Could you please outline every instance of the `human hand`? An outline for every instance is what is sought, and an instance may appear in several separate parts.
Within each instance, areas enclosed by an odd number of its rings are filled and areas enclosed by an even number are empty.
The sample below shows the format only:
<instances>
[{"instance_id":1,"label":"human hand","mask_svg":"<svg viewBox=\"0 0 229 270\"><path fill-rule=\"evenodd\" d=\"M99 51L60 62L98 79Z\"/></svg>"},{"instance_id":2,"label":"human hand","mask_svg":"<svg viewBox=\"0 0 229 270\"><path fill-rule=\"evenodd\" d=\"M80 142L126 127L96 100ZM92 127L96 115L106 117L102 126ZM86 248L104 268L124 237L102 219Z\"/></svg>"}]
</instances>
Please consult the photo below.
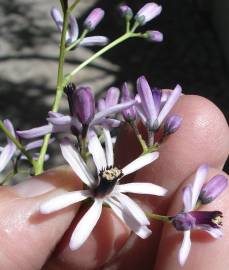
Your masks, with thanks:
<instances>
[{"instance_id":1,"label":"human hand","mask_svg":"<svg viewBox=\"0 0 229 270\"><path fill-rule=\"evenodd\" d=\"M0 191L0 226L1 250L0 269L21 270L48 269L80 269L156 269L178 269L177 253L181 243L181 235L168 225L153 221L151 226L152 234L148 239L144 240L130 234L128 229L113 213L109 208L104 208L102 215L92 234L84 245L77 251L70 251L68 244L68 238L73 227L81 217L83 209L79 209L80 203L50 215L42 215L38 213L40 203L67 190L81 189L82 185L75 174L67 167L60 167L55 170L51 170L42 175L14 187L2 187ZM228 155L229 143L229 133L228 126L222 114L212 103L201 97L184 95L179 100L172 112L182 116L183 120L181 128L160 147L160 158L152 164L139 171L135 175L131 175L133 181L144 181L148 180L167 188L169 192L168 196L164 199L140 195L135 197L144 205L157 213L166 214L167 209L171 215L182 209L181 190L182 186L193 179L193 173L201 163L208 163L212 168L209 173L209 179L214 175L220 173ZM223 239L218 241L213 240L203 233L193 234L193 246L189 257L184 269L196 268L201 269L206 266L210 269L225 269L229 264L227 253L229 246L229 231L225 225ZM138 155L139 149L135 148L135 138L129 129L124 131L119 138L116 150L116 162L122 165L127 163ZM207 205L202 209L221 210L224 214L224 224L229 223L229 214L227 209L228 191L226 191L213 204Z\"/></svg>"}]
</instances>

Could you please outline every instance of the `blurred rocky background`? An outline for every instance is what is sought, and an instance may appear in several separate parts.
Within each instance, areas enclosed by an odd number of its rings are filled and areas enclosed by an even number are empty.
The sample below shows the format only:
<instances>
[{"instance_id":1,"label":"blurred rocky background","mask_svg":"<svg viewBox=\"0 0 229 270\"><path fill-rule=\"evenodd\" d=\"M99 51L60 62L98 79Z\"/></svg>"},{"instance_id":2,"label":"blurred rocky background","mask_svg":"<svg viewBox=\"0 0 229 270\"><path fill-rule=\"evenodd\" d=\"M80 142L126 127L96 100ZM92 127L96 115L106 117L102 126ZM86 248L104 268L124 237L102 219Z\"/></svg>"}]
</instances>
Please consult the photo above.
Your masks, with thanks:
<instances>
[{"instance_id":1,"label":"blurred rocky background","mask_svg":"<svg viewBox=\"0 0 229 270\"><path fill-rule=\"evenodd\" d=\"M164 33L165 39L162 44L154 44L141 40L132 40L114 49L92 64L75 78L76 84L89 84L94 88L96 93L100 93L112 85L119 86L124 80L134 85L138 76L144 73L152 85L164 88L173 88L177 83L181 84L186 94L191 93L205 96L218 105L227 118L229 114L229 75L228 65L229 61L229 0L156 0L164 7L161 15L146 25L147 29L158 29ZM45 123L45 118L51 106L55 91L58 57L58 44L60 36L49 14L50 8L59 4L59 0L10 0L0 0L0 113L2 118L10 118L18 128L22 129L34 127ZM112 40L120 35L124 30L124 23L117 11L117 5L122 1L94 0L85 0L80 3L74 14L79 20L79 25L91 9L95 6L103 7L106 11L106 17L96 29L95 33L105 35ZM85 49L81 48L68 56L66 63L66 73L99 48ZM125 1L132 6L136 12L147 1ZM64 99L61 106L61 112L67 112L67 103ZM54 162L61 163L58 157Z\"/></svg>"}]
</instances>

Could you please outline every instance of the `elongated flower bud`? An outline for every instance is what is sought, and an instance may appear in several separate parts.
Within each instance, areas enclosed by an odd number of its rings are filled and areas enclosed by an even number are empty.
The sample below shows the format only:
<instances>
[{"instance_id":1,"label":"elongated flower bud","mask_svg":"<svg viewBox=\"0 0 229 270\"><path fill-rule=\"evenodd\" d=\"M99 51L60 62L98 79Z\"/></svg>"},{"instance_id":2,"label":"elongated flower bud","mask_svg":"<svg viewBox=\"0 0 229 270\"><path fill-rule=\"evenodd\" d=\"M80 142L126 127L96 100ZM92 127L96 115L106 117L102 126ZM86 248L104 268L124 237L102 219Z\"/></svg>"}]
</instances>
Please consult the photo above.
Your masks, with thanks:
<instances>
[{"instance_id":1,"label":"elongated flower bud","mask_svg":"<svg viewBox=\"0 0 229 270\"><path fill-rule=\"evenodd\" d=\"M146 4L138 11L138 12L135 17L135 20L139 22L140 26L141 25L147 24L146 23L154 18L160 14L162 10L162 7L153 2L151 2Z\"/></svg>"},{"instance_id":2,"label":"elongated flower bud","mask_svg":"<svg viewBox=\"0 0 229 270\"><path fill-rule=\"evenodd\" d=\"M122 16L128 20L131 20L132 16L133 18L133 13L132 9L128 6L124 4L123 4L119 6L119 10Z\"/></svg>"},{"instance_id":3,"label":"elongated flower bud","mask_svg":"<svg viewBox=\"0 0 229 270\"><path fill-rule=\"evenodd\" d=\"M133 106L129 107L129 108L122 111L123 116L126 121L135 121L136 119L136 110L134 106ZM127 102L133 100L133 98L131 96L127 83L125 82L122 87L122 93L121 102Z\"/></svg>"},{"instance_id":4,"label":"elongated flower bud","mask_svg":"<svg viewBox=\"0 0 229 270\"><path fill-rule=\"evenodd\" d=\"M95 28L100 22L103 18L105 13L101 8L95 8L95 9L91 11L91 12L86 19L84 23L84 27L90 31L93 31Z\"/></svg>"},{"instance_id":5,"label":"elongated flower bud","mask_svg":"<svg viewBox=\"0 0 229 270\"><path fill-rule=\"evenodd\" d=\"M59 10L57 9L59 8L53 7L50 12L51 15L56 25L58 30L60 31L58 32L61 32L63 27L63 18Z\"/></svg>"},{"instance_id":6,"label":"elongated flower bud","mask_svg":"<svg viewBox=\"0 0 229 270\"><path fill-rule=\"evenodd\" d=\"M90 87L80 87L75 90L72 97L73 105L73 116L77 116L80 121L83 125L88 125L93 118L95 114L95 101Z\"/></svg>"},{"instance_id":7,"label":"elongated flower bud","mask_svg":"<svg viewBox=\"0 0 229 270\"><path fill-rule=\"evenodd\" d=\"M159 31L149 30L151 31L147 31L146 34L148 40L152 42L162 42L163 40L163 34Z\"/></svg>"},{"instance_id":8,"label":"elongated flower bud","mask_svg":"<svg viewBox=\"0 0 229 270\"><path fill-rule=\"evenodd\" d=\"M217 175L210 180L210 181L205 184L201 190L199 198L202 204L207 204L213 201L214 200L227 188L228 184L228 180L222 175Z\"/></svg>"},{"instance_id":9,"label":"elongated flower bud","mask_svg":"<svg viewBox=\"0 0 229 270\"><path fill-rule=\"evenodd\" d=\"M120 96L120 90L118 88L114 87L110 87L107 91L105 99L106 107L107 108L111 106L113 106L117 104Z\"/></svg>"},{"instance_id":10,"label":"elongated flower bud","mask_svg":"<svg viewBox=\"0 0 229 270\"><path fill-rule=\"evenodd\" d=\"M183 118L177 115L172 115L168 117L165 122L164 127L164 133L165 135L169 135L176 132L179 128L181 125L182 119Z\"/></svg>"}]
</instances>

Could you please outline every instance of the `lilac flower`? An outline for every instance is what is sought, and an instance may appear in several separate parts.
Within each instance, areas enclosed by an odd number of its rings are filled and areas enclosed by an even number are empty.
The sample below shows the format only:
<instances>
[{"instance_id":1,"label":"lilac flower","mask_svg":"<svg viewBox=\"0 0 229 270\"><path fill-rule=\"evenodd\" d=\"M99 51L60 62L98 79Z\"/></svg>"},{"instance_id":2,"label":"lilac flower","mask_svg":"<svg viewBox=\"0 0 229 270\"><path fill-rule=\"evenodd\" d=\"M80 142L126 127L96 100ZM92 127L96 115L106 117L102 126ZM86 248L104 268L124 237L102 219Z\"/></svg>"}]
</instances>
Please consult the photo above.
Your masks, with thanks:
<instances>
[{"instance_id":1,"label":"lilac flower","mask_svg":"<svg viewBox=\"0 0 229 270\"><path fill-rule=\"evenodd\" d=\"M177 230L184 232L184 236L182 244L179 253L178 260L179 258L179 263L183 266L187 259L191 246L191 242L190 235L192 230L196 229L205 231L215 238L218 238L222 237L222 233L220 227L222 224L222 213L219 211L195 211L196 205L204 182L207 176L208 170L208 165L203 165L198 168L196 173L193 185L189 185L186 187L184 189L183 195L184 211L171 218L172 223Z\"/></svg>"},{"instance_id":2,"label":"lilac flower","mask_svg":"<svg viewBox=\"0 0 229 270\"><path fill-rule=\"evenodd\" d=\"M90 31L94 30L95 28L100 22L103 18L105 13L101 8L97 8L93 9L86 19L84 23L84 27Z\"/></svg>"},{"instance_id":3,"label":"lilac flower","mask_svg":"<svg viewBox=\"0 0 229 270\"><path fill-rule=\"evenodd\" d=\"M106 99L106 105L105 109L94 114L94 116L92 112L95 105L93 104L94 100L90 96L84 97L88 95L89 87L86 91L84 87L80 87L68 93L69 103L71 111L74 112L71 116L67 115L68 116L63 115L63 114L50 112L48 113L49 117L47 119L50 124L28 130L22 131L17 131L17 133L20 137L28 139L43 136L49 133L69 133L80 134L83 130L83 125L86 124L85 119L87 113L89 118L88 117L87 126L88 130L93 129L95 126L114 127L120 124L120 121L113 119L106 118L110 115L118 113L132 106L136 101L131 101L120 104L111 104L113 98L112 91L108 91ZM82 100L78 98L74 98L74 94L75 92L77 97L77 91L86 92L83 94L84 103L80 104ZM88 110L88 105L93 106ZM89 116L88 114L89 110L92 114ZM82 116L82 118L79 118L80 114ZM81 111L78 110L79 106ZM108 107L109 101L110 105Z\"/></svg>"},{"instance_id":4,"label":"lilac flower","mask_svg":"<svg viewBox=\"0 0 229 270\"><path fill-rule=\"evenodd\" d=\"M93 204L79 222L76 227L70 239L70 248L73 250L80 248L87 239L94 228L101 214L103 204L109 205L116 215L133 230L136 234L142 238L148 237L151 232L148 228L149 222L144 212L131 198L123 193L130 193L145 194L161 196L166 195L166 189L150 183L141 183L119 184L122 177L140 169L158 158L159 154L158 152L151 153L143 155L121 169L114 166L113 148L109 130L104 129L105 143L105 153L98 138L92 131L90 134L89 144L88 149L92 156L97 169L96 177L93 176L91 172L82 159L79 153L74 148L66 138L61 144L61 148L63 156L70 165L74 171L89 189L78 191L68 192L44 202L40 205L40 212L44 214L49 214L89 198L93 199Z\"/></svg>"},{"instance_id":5,"label":"lilac flower","mask_svg":"<svg viewBox=\"0 0 229 270\"><path fill-rule=\"evenodd\" d=\"M7 142L6 146L2 148L0 152L1 152L0 157L0 172L4 169L12 158L16 151L16 146L7 136ZM4 119L4 125L12 135L12 136L16 138L16 136L14 128L10 120L6 119L5 121Z\"/></svg>"},{"instance_id":6,"label":"lilac flower","mask_svg":"<svg viewBox=\"0 0 229 270\"><path fill-rule=\"evenodd\" d=\"M150 30L151 31L147 31L146 34L148 40L154 42L162 42L163 40L163 35L160 31Z\"/></svg>"},{"instance_id":7,"label":"lilac flower","mask_svg":"<svg viewBox=\"0 0 229 270\"><path fill-rule=\"evenodd\" d=\"M66 33L66 43L69 45L73 43L78 39L79 35L79 29L78 24L75 18L75 17L70 14L69 19L69 25L68 30ZM79 46L96 46L94 45L102 46L108 43L108 41L107 37L101 36L90 36L92 37L87 37L82 40L79 44ZM51 10L51 15L56 25L59 32L62 32L63 26L63 18L59 10L55 7L54 6Z\"/></svg>"},{"instance_id":8,"label":"lilac flower","mask_svg":"<svg viewBox=\"0 0 229 270\"><path fill-rule=\"evenodd\" d=\"M141 119L145 126L147 126L150 131L154 131L158 130L161 125L163 121L175 104L179 98L181 94L182 89L178 84L170 95L166 95L166 102L164 99L165 96L162 94L160 90L151 90L150 86L144 76L141 76L137 81L137 88L138 94L137 99L138 103L137 107L137 111Z\"/></svg>"},{"instance_id":9,"label":"lilac flower","mask_svg":"<svg viewBox=\"0 0 229 270\"><path fill-rule=\"evenodd\" d=\"M136 119L136 110L135 106L133 106L127 109L122 111L123 116L126 121L135 121ZM124 83L122 87L122 93L121 102L125 102L133 100L133 97L131 95L130 91L129 91L127 83Z\"/></svg>"},{"instance_id":10,"label":"lilac flower","mask_svg":"<svg viewBox=\"0 0 229 270\"><path fill-rule=\"evenodd\" d=\"M199 198L199 201L203 204L207 204L211 202L217 198L227 187L228 185L228 181L225 176L221 175L216 175L216 176L206 183L201 190Z\"/></svg>"},{"instance_id":11,"label":"lilac flower","mask_svg":"<svg viewBox=\"0 0 229 270\"><path fill-rule=\"evenodd\" d=\"M153 2L151 2L146 4L138 11L138 12L135 17L135 20L139 22L140 25L144 25L145 24L149 21L153 19L161 13L162 9L162 7Z\"/></svg>"},{"instance_id":12,"label":"lilac flower","mask_svg":"<svg viewBox=\"0 0 229 270\"><path fill-rule=\"evenodd\" d=\"M120 12L122 16L129 20L131 20L132 16L133 18L133 13L132 9L128 6L124 4L121 4L119 7Z\"/></svg>"},{"instance_id":13,"label":"lilac flower","mask_svg":"<svg viewBox=\"0 0 229 270\"><path fill-rule=\"evenodd\" d=\"M172 115L168 117L165 122L164 127L164 133L165 135L169 135L176 132L179 128L181 125L182 119L183 118L177 115Z\"/></svg>"}]
</instances>

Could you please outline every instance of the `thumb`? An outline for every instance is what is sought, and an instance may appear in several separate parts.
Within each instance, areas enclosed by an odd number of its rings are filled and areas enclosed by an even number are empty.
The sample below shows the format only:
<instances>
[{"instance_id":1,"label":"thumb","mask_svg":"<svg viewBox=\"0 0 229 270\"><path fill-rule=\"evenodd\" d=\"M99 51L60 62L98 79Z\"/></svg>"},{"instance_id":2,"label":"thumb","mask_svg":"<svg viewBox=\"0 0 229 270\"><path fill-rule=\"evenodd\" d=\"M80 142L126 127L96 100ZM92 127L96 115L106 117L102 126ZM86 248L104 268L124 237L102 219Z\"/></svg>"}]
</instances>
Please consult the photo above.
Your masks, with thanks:
<instances>
[{"instance_id":1,"label":"thumb","mask_svg":"<svg viewBox=\"0 0 229 270\"><path fill-rule=\"evenodd\" d=\"M13 187L4 187L0 188L0 239L1 245L0 258L0 269L22 270L27 270L40 269L63 235L70 225L75 215L79 208L80 204L76 204L61 211L56 214L46 216L39 213L39 206L41 202L69 190L82 189L82 184L74 173L64 167L57 168L59 169L47 171L45 174L32 178Z\"/></svg>"}]
</instances>

